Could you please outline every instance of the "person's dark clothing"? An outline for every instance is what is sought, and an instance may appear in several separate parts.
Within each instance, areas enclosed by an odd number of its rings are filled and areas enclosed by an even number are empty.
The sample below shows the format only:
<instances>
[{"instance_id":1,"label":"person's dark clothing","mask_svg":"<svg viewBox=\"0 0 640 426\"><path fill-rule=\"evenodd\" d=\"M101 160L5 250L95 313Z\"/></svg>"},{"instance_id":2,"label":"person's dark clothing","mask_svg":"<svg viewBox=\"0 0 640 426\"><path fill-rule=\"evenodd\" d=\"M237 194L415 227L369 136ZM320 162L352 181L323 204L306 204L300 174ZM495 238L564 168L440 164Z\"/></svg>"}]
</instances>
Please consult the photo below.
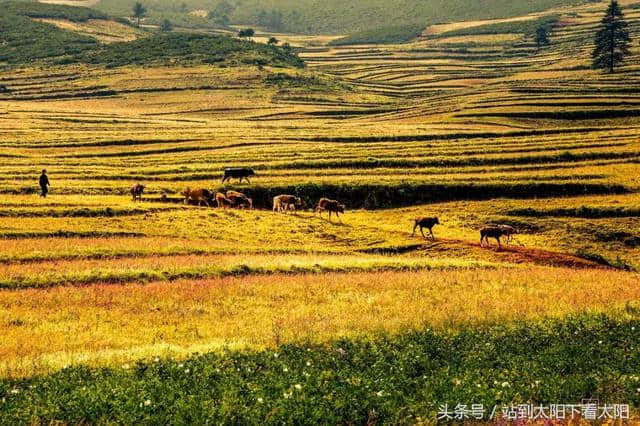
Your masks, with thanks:
<instances>
[{"instance_id":1,"label":"person's dark clothing","mask_svg":"<svg viewBox=\"0 0 640 426\"><path fill-rule=\"evenodd\" d=\"M48 187L50 184L47 175L43 173L40 177L39 179L39 183L41 188L41 196L45 198L48 192Z\"/></svg>"}]
</instances>

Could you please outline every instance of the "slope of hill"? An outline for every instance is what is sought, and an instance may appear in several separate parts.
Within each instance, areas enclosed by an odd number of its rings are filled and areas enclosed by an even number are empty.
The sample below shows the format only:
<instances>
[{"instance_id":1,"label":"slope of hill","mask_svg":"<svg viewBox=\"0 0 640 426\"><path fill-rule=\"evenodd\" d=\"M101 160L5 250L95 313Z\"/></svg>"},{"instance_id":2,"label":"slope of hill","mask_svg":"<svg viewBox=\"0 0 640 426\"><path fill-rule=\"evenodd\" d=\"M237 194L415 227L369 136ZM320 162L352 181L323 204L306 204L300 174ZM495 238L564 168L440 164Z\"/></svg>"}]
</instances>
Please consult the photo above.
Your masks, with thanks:
<instances>
[{"instance_id":1,"label":"slope of hill","mask_svg":"<svg viewBox=\"0 0 640 426\"><path fill-rule=\"evenodd\" d=\"M105 23L127 27L123 24L109 20L106 14L88 8L27 2L4 2L5 13L0 16L0 32L3 42L0 46L0 62L12 64L27 64L37 60L47 60L53 63L83 63L110 66L120 66L134 64L169 63L230 63L302 67L303 63L294 53L281 48L220 35L173 33L163 34L143 33L138 29L120 34L100 33L96 28ZM100 44L100 38L110 41L117 41L119 37L132 40L110 44ZM136 39L140 34L145 36Z\"/></svg>"},{"instance_id":2,"label":"slope of hill","mask_svg":"<svg viewBox=\"0 0 640 426\"><path fill-rule=\"evenodd\" d=\"M537 0L523 1L501 0L484 0L471 2L464 0L364 0L351 1L331 0L188 0L182 1L174 0L156 1L144 2L149 9L149 21L158 22L165 16L175 20L178 15L184 15L188 19L189 12L202 9L212 11L210 25L227 17L232 24L256 25L272 30L311 34L325 33L336 34L351 34L361 31L384 27L420 24L424 26L436 23L476 19L501 18L521 15L559 6L569 6L584 3L586 0ZM127 16L131 14L132 2L128 0L100 0L95 8L120 16ZM206 24L208 19L192 16L194 23Z\"/></svg>"}]
</instances>

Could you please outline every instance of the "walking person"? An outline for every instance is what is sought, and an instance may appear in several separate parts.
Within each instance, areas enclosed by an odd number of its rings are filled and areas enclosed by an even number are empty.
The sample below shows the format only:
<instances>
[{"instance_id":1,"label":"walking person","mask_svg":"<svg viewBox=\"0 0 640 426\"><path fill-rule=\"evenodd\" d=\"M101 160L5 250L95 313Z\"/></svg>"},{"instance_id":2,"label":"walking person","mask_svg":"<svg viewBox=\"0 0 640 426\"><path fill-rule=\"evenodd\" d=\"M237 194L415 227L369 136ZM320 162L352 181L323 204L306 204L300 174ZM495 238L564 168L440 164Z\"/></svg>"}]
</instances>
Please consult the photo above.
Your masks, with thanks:
<instances>
[{"instance_id":1,"label":"walking person","mask_svg":"<svg viewBox=\"0 0 640 426\"><path fill-rule=\"evenodd\" d=\"M43 169L39 179L39 183L41 190L41 197L46 197L49 190L50 183L49 182L48 177L46 173L46 170Z\"/></svg>"}]
</instances>

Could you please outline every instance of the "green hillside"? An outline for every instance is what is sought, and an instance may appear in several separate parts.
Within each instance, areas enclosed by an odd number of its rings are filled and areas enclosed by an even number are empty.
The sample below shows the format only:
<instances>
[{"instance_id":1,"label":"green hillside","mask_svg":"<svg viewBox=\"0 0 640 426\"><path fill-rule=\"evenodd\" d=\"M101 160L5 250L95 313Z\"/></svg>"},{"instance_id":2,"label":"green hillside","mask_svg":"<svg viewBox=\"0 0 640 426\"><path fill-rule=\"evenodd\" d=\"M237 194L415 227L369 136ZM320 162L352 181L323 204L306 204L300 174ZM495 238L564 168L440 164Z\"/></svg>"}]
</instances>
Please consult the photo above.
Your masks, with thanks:
<instances>
[{"instance_id":1,"label":"green hillside","mask_svg":"<svg viewBox=\"0 0 640 426\"><path fill-rule=\"evenodd\" d=\"M560 6L568 6L585 2L587 0L534 0L524 1L502 0L480 0L472 2L465 0L365 0L349 1L327 0L150 0L143 1L149 12L148 22L158 22L165 17L188 24L206 26L220 26L220 22L261 26L270 30L303 33L320 33L351 34L376 28L405 26L418 24L424 26L436 23L475 19L502 18L516 16ZM100 0L96 7L101 10L120 16L130 15L134 1L130 0ZM194 11L211 11L209 19L193 15Z\"/></svg>"},{"instance_id":2,"label":"green hillside","mask_svg":"<svg viewBox=\"0 0 640 426\"><path fill-rule=\"evenodd\" d=\"M11 64L26 64L34 61L46 61L58 63L86 63L113 67L133 64L174 63L216 63L269 65L302 67L303 63L295 54L278 47L217 35L174 33L150 35L134 41L109 44L102 44L94 38L56 27L55 25L38 21L37 18L61 19L77 22L84 22L90 19L109 19L105 13L82 7L51 5L32 2L3 2L5 12L0 17L0 63Z\"/></svg>"},{"instance_id":3,"label":"green hillside","mask_svg":"<svg viewBox=\"0 0 640 426\"><path fill-rule=\"evenodd\" d=\"M97 41L90 37L59 29L53 25L36 21L32 18L50 18L67 19L73 21L84 21L94 18L105 18L104 14L90 9L66 6L58 6L24 2L3 2L2 6L5 12L0 15L0 62L13 63L27 63L34 60L75 54L97 46Z\"/></svg>"}]
</instances>

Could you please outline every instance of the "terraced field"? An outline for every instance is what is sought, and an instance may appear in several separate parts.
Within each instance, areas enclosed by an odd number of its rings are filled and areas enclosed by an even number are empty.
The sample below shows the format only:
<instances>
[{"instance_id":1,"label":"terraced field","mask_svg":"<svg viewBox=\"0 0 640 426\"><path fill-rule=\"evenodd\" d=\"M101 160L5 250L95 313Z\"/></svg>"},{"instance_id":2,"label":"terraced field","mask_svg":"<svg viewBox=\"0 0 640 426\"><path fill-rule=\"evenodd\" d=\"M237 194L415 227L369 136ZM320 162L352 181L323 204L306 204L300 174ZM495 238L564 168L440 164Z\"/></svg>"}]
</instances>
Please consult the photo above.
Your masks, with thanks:
<instances>
[{"instance_id":1,"label":"terraced field","mask_svg":"<svg viewBox=\"0 0 640 426\"><path fill-rule=\"evenodd\" d=\"M438 403L513 403L570 398L619 398L637 408L637 333L640 256L640 70L637 43L625 65L613 76L589 69L592 36L604 4L590 3L506 20L458 22L427 27L419 38L397 45L330 46L333 36L276 35L298 47L305 69L228 60L223 65L178 63L106 67L81 63L1 68L0 81L0 169L0 423L54 422L170 423L172 412L216 422L289 421L327 418L305 392L342 379L349 390L312 394L338 420L420 423L435 416ZM256 210L215 209L182 204L180 192L185 188L238 189L252 196ZM507 223L520 229L514 241L500 248L480 246L478 230L487 223ZM308 351L318 355L318 384L310 377L311 363L295 367L296 376L277 383L270 363L282 353L289 369ZM555 16L548 47L536 48L530 33L517 33L520 23ZM348 209L338 222L318 217L311 209L322 195L342 200ZM446 348L460 348L460 365L434 351L428 365L385 355ZM298 214L273 214L270 199L280 193L297 194L305 202ZM498 364L473 358L482 351L459 342L467 332L471 340L506 347ZM439 216L435 241L411 235L412 219L421 215ZM220 183L224 166L251 166L258 174L250 183ZM597 365L577 355L604 342L610 345L598 360L611 363L611 372L599 374ZM547 339L549 354L520 353L522 333ZM640 38L640 2L622 1L634 41ZM100 31L104 23L88 22L74 30L114 43L114 34ZM47 169L52 186L46 200L37 196L39 170ZM131 202L129 191L134 181L146 184L143 202ZM534 365L547 387L537 388L521 366ZM558 371L543 366L550 360L574 379L560 383ZM77 393L82 403L67 410L64 395ZM559 340L574 330L582 349ZM195 395L213 383L225 383L206 397ZM201 370L186 381L174 375L196 367ZM485 366L497 377L481 379ZM244 367L257 373L239 379ZM380 383L393 383L394 388L378 389ZM69 392L52 393L59 384Z\"/></svg>"}]
</instances>

